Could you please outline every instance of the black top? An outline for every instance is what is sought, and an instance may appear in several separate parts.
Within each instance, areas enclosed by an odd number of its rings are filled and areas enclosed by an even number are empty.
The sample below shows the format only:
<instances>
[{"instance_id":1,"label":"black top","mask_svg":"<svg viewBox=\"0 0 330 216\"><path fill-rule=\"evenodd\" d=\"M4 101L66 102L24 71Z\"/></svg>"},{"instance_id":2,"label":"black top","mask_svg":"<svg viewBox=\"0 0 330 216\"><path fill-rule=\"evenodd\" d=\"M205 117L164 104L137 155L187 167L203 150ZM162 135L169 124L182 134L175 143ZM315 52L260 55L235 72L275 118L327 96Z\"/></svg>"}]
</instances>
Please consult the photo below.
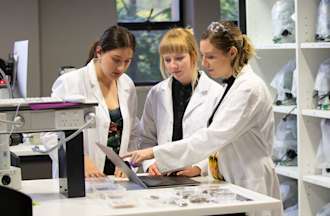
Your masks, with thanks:
<instances>
[{"instance_id":1,"label":"black top","mask_svg":"<svg viewBox=\"0 0 330 216\"><path fill-rule=\"evenodd\" d=\"M111 110L109 108L109 113L111 121L110 124L108 133L108 137L107 146L113 148L113 149L118 155L120 149L122 133L123 125L123 121L120 108L118 107L117 109ZM109 175L113 175L115 170L115 166L107 157L106 159L104 169L104 174Z\"/></svg>"},{"instance_id":2,"label":"black top","mask_svg":"<svg viewBox=\"0 0 330 216\"><path fill-rule=\"evenodd\" d=\"M208 126L212 123L215 112L217 111L224 98L228 92L229 90L232 86L235 80L235 77L233 76L229 77L228 79L224 79L223 82L227 84L226 88L220 100L217 105L213 111L211 116L208 121Z\"/></svg>"},{"instance_id":3,"label":"black top","mask_svg":"<svg viewBox=\"0 0 330 216\"><path fill-rule=\"evenodd\" d=\"M172 86L172 90L173 112L173 126L172 137L172 141L181 140L183 137L182 121L184 114L189 102L192 95L192 87L191 83L187 84L188 85L183 85L177 80L173 77ZM195 86L196 87L198 83L198 81L200 77L200 73L198 73L198 77Z\"/></svg>"}]
</instances>

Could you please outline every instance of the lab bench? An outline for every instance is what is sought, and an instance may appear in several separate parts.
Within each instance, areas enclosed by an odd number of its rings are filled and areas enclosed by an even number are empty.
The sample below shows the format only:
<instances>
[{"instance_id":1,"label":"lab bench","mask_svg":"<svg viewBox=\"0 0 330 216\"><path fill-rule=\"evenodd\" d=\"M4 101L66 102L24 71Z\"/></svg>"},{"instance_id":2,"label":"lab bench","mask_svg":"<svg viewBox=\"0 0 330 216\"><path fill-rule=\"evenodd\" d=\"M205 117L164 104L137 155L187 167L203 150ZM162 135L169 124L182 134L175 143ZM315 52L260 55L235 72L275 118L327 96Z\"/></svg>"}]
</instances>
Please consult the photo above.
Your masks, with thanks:
<instances>
[{"instance_id":1,"label":"lab bench","mask_svg":"<svg viewBox=\"0 0 330 216\"><path fill-rule=\"evenodd\" d=\"M156 200L160 197L173 192L176 188L140 189L130 190L126 190L123 196L125 202L120 204L127 204L126 208L116 208L111 202L118 202L114 196L112 199L106 197L107 191L104 190L91 192L87 189L86 197L74 198L68 198L59 192L58 179L30 180L23 181L21 191L29 195L35 203L33 207L33 215L37 216L41 215L56 216L60 215L63 216L75 215L79 212L79 216L96 215L125 215L140 216L156 215L160 216L177 215L185 216L186 215L229 215L237 213L246 213L250 215L254 214L256 210L271 210L277 213L272 215L280 215L282 206L281 201L240 187L232 184L221 182L215 182L206 177L193 178L203 183L199 186L192 187L199 187L207 185L217 185L219 188L229 190L241 197L247 198L245 201L231 201L219 203L187 203L184 205L177 205L165 204ZM115 184L126 184L129 182L120 181ZM108 195L115 195L109 191ZM86 187L90 184L86 183ZM187 187L180 187L181 189Z\"/></svg>"}]
</instances>

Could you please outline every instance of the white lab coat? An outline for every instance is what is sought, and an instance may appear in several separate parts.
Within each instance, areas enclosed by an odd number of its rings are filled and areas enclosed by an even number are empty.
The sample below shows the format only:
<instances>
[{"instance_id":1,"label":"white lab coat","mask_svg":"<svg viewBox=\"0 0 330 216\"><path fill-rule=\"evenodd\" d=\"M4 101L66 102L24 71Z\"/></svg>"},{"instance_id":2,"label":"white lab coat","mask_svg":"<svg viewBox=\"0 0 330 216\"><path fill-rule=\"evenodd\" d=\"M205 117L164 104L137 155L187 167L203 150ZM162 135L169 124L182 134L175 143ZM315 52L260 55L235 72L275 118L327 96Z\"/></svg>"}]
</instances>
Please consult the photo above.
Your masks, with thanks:
<instances>
[{"instance_id":1,"label":"white lab coat","mask_svg":"<svg viewBox=\"0 0 330 216\"><path fill-rule=\"evenodd\" d=\"M141 133L141 149L165 144L172 141L173 123L173 112L172 89L172 82L173 78L170 77L151 88L146 99L144 110L141 120L141 128L143 129ZM183 138L189 137L190 136L199 129L207 127L208 120L212 113L224 90L222 86L209 78L205 73L201 71L197 87L194 90L186 109L182 120ZM207 173L208 161L206 160L194 165L202 169L202 174ZM154 160L148 160L143 163L144 170L146 171L149 166L154 163Z\"/></svg>"},{"instance_id":2,"label":"white lab coat","mask_svg":"<svg viewBox=\"0 0 330 216\"><path fill-rule=\"evenodd\" d=\"M61 75L54 83L52 89L52 96L57 97L64 97L68 95L82 95L91 101L96 101L100 104L96 108L96 128L84 130L84 151L95 164L100 171L103 171L106 157L105 154L94 144L99 143L103 145L107 145L108 131L110 120L109 111L101 91L96 75L94 60L91 60L88 65L80 69ZM139 141L139 122L136 116L137 114L137 98L135 86L131 79L124 73L117 81L118 89L118 95L120 108L123 119L123 129L120 150L119 154L121 155L136 149Z\"/></svg>"},{"instance_id":3,"label":"white lab coat","mask_svg":"<svg viewBox=\"0 0 330 216\"><path fill-rule=\"evenodd\" d=\"M252 70L249 65L246 65L238 76L222 102L214 117L213 122L208 128L199 130L191 136L179 141L165 145L157 146L153 148L157 166L161 172L165 172L190 165L199 161L205 158L212 153L219 151L220 155L219 166L222 173L226 181L276 198L280 197L278 180L271 157L274 134L274 117L272 109L272 99L265 84Z\"/></svg>"}]
</instances>

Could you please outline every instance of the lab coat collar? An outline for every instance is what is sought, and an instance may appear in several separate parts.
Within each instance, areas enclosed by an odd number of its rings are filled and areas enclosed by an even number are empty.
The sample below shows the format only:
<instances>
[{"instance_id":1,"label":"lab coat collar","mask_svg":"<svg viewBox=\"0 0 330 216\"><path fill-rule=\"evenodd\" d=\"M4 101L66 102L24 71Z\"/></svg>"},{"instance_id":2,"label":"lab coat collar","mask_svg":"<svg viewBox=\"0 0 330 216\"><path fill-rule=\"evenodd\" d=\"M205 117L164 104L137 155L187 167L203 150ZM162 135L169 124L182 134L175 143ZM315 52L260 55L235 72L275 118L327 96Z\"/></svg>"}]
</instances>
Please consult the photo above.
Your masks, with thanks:
<instances>
[{"instance_id":1,"label":"lab coat collar","mask_svg":"<svg viewBox=\"0 0 330 216\"><path fill-rule=\"evenodd\" d=\"M202 104L203 104L206 98L208 98L204 96L207 95L208 91L209 91L210 85L206 85L204 84L206 79L208 79L207 75L202 71L199 71L200 75L201 75L199 79L198 84L194 90L185 112L184 115L183 119L187 118L192 111Z\"/></svg>"},{"instance_id":2,"label":"lab coat collar","mask_svg":"<svg viewBox=\"0 0 330 216\"><path fill-rule=\"evenodd\" d=\"M104 98L102 94L102 92L100 88L99 83L97 79L95 67L95 62L94 64L95 59L92 59L87 65L87 69L89 77L90 87L95 91L93 91L98 100L99 101L103 101L101 102L105 103ZM128 94L129 90L129 85L126 85L128 84L124 82L127 80L122 77L126 75L124 73L117 81L118 94L119 93L126 94Z\"/></svg>"},{"instance_id":3,"label":"lab coat collar","mask_svg":"<svg viewBox=\"0 0 330 216\"><path fill-rule=\"evenodd\" d=\"M241 70L241 71L236 78L238 78L242 76L243 75L253 72L253 71L250 65L248 64L244 66L243 67Z\"/></svg>"},{"instance_id":4,"label":"lab coat collar","mask_svg":"<svg viewBox=\"0 0 330 216\"><path fill-rule=\"evenodd\" d=\"M104 98L97 79L95 67L95 62L94 64L95 59L92 59L87 65L88 79L90 87L91 88L94 95L97 99L98 102L101 103L105 104Z\"/></svg>"},{"instance_id":5,"label":"lab coat collar","mask_svg":"<svg viewBox=\"0 0 330 216\"><path fill-rule=\"evenodd\" d=\"M193 90L193 93L191 98L185 111L183 119L184 119L189 116L189 115L193 110L205 102L206 97L204 97L208 92L210 85L206 85L204 84L206 79L208 79L207 75L203 71L199 71L200 75L201 75L199 79L197 87ZM172 76L167 79L161 84L160 89L166 93L165 100L166 98L165 105L166 107L170 107L171 109L170 110L172 111L173 102L172 99L172 86L173 78Z\"/></svg>"}]
</instances>

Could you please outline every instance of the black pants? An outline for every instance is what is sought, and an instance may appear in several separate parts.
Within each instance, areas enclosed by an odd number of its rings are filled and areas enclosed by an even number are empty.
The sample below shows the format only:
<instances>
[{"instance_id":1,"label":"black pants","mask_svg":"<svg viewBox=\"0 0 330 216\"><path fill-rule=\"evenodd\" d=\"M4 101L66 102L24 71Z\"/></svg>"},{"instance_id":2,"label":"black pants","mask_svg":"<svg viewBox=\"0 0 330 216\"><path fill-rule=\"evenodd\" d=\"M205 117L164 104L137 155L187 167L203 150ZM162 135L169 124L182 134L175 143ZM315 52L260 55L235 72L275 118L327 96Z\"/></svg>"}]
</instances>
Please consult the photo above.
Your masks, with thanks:
<instances>
[{"instance_id":1,"label":"black pants","mask_svg":"<svg viewBox=\"0 0 330 216\"><path fill-rule=\"evenodd\" d=\"M115 165L107 158L106 157L103 173L106 175L114 175L115 169Z\"/></svg>"}]
</instances>

